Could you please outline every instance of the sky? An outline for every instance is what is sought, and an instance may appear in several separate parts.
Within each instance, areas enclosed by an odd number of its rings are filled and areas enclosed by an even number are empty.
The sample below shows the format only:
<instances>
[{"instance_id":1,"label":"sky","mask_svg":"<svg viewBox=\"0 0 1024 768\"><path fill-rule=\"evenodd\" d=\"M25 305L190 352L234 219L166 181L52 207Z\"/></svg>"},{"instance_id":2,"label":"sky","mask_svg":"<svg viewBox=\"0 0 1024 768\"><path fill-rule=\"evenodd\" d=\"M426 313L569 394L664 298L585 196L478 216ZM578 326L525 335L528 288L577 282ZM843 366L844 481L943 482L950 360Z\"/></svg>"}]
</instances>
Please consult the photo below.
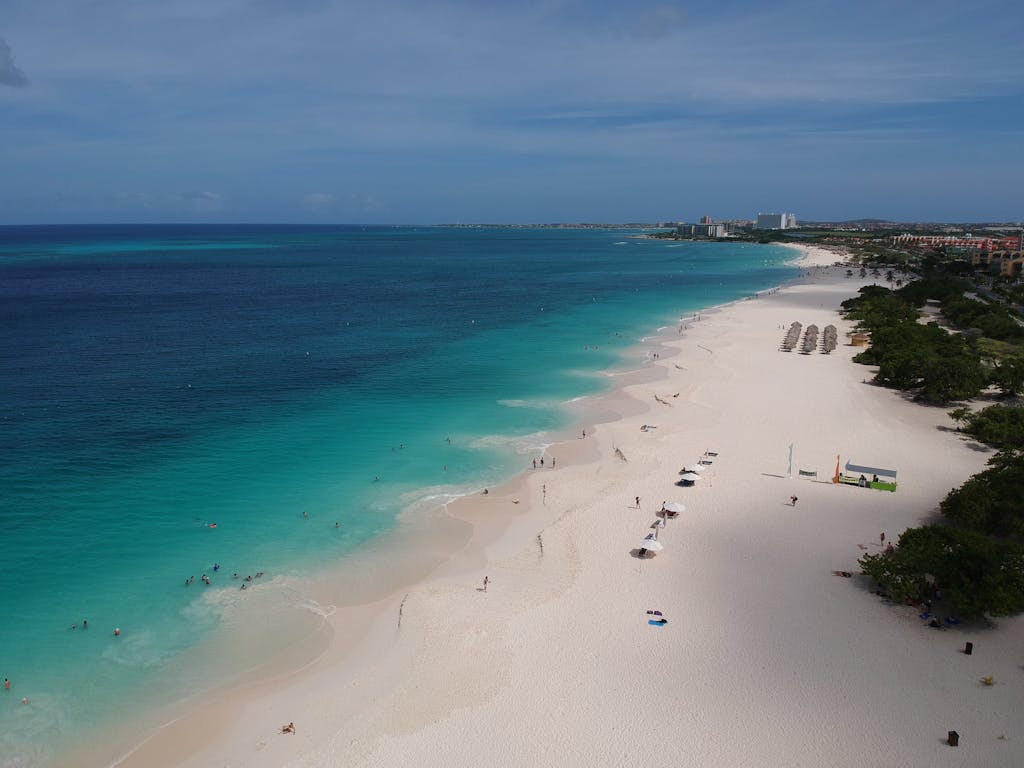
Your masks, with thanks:
<instances>
[{"instance_id":1,"label":"sky","mask_svg":"<svg viewBox=\"0 0 1024 768\"><path fill-rule=\"evenodd\" d=\"M1016 0L861 0L690 1L523 0L0 0L0 224L154 222L229 222L377 224L696 221L703 214L718 219L752 218L759 212L793 212L802 220L1024 221L1024 4Z\"/></svg>"}]
</instances>

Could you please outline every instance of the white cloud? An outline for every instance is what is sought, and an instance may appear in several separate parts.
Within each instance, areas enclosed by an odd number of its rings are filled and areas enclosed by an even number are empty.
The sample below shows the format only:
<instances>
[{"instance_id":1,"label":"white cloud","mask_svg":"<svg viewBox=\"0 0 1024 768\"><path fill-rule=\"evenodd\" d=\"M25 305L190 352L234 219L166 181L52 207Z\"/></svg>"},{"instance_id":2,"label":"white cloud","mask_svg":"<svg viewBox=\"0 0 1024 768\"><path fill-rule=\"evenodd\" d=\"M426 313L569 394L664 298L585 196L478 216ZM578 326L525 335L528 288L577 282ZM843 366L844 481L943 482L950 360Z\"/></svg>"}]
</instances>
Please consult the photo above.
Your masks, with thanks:
<instances>
[{"instance_id":1,"label":"white cloud","mask_svg":"<svg viewBox=\"0 0 1024 768\"><path fill-rule=\"evenodd\" d=\"M23 87L28 85L28 79L25 73L14 64L10 46L0 37L0 85L6 85L16 87Z\"/></svg>"},{"instance_id":2,"label":"white cloud","mask_svg":"<svg viewBox=\"0 0 1024 768\"><path fill-rule=\"evenodd\" d=\"M335 206L336 199L335 196L329 193L317 192L313 192L303 196L301 203L303 208L311 212L322 212Z\"/></svg>"},{"instance_id":3,"label":"white cloud","mask_svg":"<svg viewBox=\"0 0 1024 768\"><path fill-rule=\"evenodd\" d=\"M674 5L664 4L650 7L636 16L631 27L631 31L634 36L641 38L661 38L666 37L680 30L686 24L686 14L682 9Z\"/></svg>"},{"instance_id":4,"label":"white cloud","mask_svg":"<svg viewBox=\"0 0 1024 768\"><path fill-rule=\"evenodd\" d=\"M194 211L200 213L218 212L224 210L224 200L223 196L217 193L209 191L196 191L179 194L178 198L183 201Z\"/></svg>"}]
</instances>

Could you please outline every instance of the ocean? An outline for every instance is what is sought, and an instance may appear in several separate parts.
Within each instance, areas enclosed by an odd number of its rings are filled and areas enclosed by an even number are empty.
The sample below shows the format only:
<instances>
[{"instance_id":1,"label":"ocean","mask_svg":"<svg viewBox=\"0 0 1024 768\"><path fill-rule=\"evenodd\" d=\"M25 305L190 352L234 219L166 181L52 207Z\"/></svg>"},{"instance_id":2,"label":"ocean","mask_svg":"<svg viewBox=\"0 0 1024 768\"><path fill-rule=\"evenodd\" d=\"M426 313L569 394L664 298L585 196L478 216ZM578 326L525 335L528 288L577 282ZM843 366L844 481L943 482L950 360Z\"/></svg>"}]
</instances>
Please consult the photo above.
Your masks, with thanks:
<instances>
[{"instance_id":1,"label":"ocean","mask_svg":"<svg viewBox=\"0 0 1024 768\"><path fill-rule=\"evenodd\" d=\"M0 523L4 532L0 565L0 675L12 683L0 698L0 766L41 765L84 733L217 683L215 674L180 680L181 660L214 639L247 586L281 579L291 585L339 562L391 531L402 513L498 484L522 470L544 445L575 427L569 403L607 390L610 370L644 363L639 341L703 308L738 299L793 279L792 250L774 244L665 242L638 237L637 230L534 228L201 226L0 226Z\"/></svg>"}]
</instances>

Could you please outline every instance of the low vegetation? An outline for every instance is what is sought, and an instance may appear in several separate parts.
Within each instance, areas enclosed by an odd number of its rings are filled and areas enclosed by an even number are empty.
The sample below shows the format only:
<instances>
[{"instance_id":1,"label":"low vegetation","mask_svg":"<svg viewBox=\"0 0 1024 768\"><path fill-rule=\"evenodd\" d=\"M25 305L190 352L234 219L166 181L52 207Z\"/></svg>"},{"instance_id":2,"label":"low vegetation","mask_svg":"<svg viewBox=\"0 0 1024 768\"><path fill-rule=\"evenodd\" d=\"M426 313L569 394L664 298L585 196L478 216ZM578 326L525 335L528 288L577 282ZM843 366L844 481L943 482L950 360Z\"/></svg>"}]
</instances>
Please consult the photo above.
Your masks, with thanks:
<instances>
[{"instance_id":1,"label":"low vegetation","mask_svg":"<svg viewBox=\"0 0 1024 768\"><path fill-rule=\"evenodd\" d=\"M948 609L947 614L964 618L986 616L1003 616L1024 611L1024 546L1000 541L963 527L943 525L929 525L906 530L900 537L898 546L887 552L866 555L859 560L864 573L871 577L893 600L916 602L939 598Z\"/></svg>"},{"instance_id":2,"label":"low vegetation","mask_svg":"<svg viewBox=\"0 0 1024 768\"><path fill-rule=\"evenodd\" d=\"M964 433L1001 450L989 461L989 467L949 493L940 505L943 522L905 530L896 547L860 558L861 569L879 586L880 592L899 602L924 603L940 597L943 613L964 618L1007 615L1024 611L1024 458L1024 407L1002 404L979 410L961 407L949 413ZM934 405L974 398L993 385L1005 399L1024 392L1024 329L1003 305L980 299L973 284L961 275L970 274L970 265L936 261L930 272L895 291L879 286L864 287L858 296L843 303L846 315L871 335L871 346L854 360L879 367L873 381L881 385L913 393L916 400ZM934 322L922 324L919 310L932 300L940 304L942 316L953 332Z\"/></svg>"}]
</instances>

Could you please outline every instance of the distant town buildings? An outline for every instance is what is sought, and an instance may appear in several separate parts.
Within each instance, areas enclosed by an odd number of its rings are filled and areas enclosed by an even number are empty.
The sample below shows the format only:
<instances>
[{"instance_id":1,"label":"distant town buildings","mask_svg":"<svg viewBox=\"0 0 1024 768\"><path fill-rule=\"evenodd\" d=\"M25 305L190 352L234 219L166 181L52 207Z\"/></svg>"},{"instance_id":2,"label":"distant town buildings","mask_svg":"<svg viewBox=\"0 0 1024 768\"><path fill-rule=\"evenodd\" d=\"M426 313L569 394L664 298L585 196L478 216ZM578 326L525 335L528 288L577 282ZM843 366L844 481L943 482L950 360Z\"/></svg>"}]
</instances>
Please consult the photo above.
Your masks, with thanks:
<instances>
[{"instance_id":1,"label":"distant town buildings","mask_svg":"<svg viewBox=\"0 0 1024 768\"><path fill-rule=\"evenodd\" d=\"M930 235L922 235L902 234L890 238L890 242L895 246L912 246L949 247L973 249L985 251L1005 250L1019 248L1019 239L1015 237L994 238L990 237Z\"/></svg>"},{"instance_id":2,"label":"distant town buildings","mask_svg":"<svg viewBox=\"0 0 1024 768\"><path fill-rule=\"evenodd\" d=\"M1024 251L1018 250L1005 250L991 251L977 250L971 256L971 263L975 266L987 266L990 273L1012 278L1020 277L1024 268Z\"/></svg>"},{"instance_id":3,"label":"distant town buildings","mask_svg":"<svg viewBox=\"0 0 1024 768\"><path fill-rule=\"evenodd\" d=\"M773 230L795 228L797 225L795 214L791 213L758 213L755 223L755 229L762 229Z\"/></svg>"},{"instance_id":4,"label":"distant town buildings","mask_svg":"<svg viewBox=\"0 0 1024 768\"><path fill-rule=\"evenodd\" d=\"M702 239L706 238L713 239L725 237L729 234L726 223L713 223L710 216L702 216L698 224L679 223L674 227L677 237L698 238Z\"/></svg>"}]
</instances>

